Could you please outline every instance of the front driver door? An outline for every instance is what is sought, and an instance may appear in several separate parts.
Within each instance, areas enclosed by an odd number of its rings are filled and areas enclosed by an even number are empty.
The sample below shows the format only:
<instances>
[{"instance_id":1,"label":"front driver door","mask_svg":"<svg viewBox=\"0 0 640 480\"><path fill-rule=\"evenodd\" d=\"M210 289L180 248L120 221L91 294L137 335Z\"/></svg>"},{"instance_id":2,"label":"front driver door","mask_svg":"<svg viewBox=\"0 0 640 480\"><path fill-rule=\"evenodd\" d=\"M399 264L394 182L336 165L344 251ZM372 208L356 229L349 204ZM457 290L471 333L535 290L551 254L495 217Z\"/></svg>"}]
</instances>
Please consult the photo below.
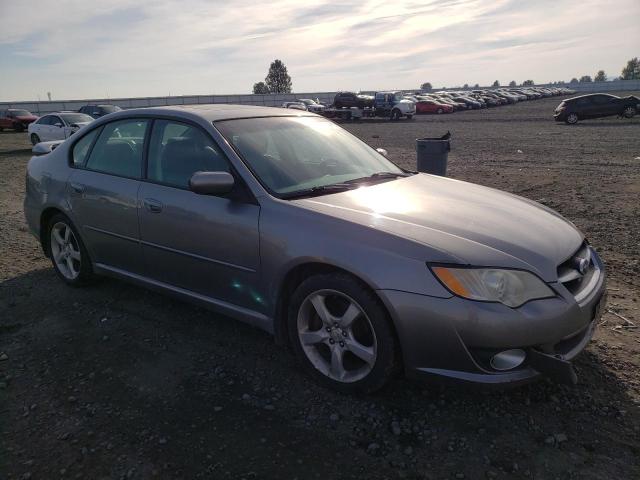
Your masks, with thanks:
<instances>
[{"instance_id":1,"label":"front driver door","mask_svg":"<svg viewBox=\"0 0 640 480\"><path fill-rule=\"evenodd\" d=\"M258 227L260 207L247 192L237 176L234 191L223 197L196 194L189 190L189 178L197 171L231 171L228 161L211 137L198 126L171 120L155 120L149 145L147 176L139 191L140 213L140 232L146 267L146 274L156 281L205 296L210 299L264 313L266 308L258 285L259 267L259 236Z\"/></svg>"}]
</instances>

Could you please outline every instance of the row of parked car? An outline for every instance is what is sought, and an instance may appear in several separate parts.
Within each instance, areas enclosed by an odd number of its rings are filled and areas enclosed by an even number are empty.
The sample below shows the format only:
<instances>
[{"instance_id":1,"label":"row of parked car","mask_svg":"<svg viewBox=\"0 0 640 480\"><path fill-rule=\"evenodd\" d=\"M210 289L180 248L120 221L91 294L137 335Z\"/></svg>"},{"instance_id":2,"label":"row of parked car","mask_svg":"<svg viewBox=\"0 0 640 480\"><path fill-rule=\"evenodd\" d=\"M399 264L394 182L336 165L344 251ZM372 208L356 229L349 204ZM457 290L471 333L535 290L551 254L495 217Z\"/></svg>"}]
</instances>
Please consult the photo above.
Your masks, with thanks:
<instances>
[{"instance_id":1,"label":"row of parked car","mask_svg":"<svg viewBox=\"0 0 640 480\"><path fill-rule=\"evenodd\" d=\"M306 110L321 114L339 109L359 109L363 110L376 108L376 99L380 93L392 94L399 104L402 100L415 103L415 114L439 114L452 113L459 110L478 109L517 103L521 101L530 100L574 93L571 89L556 87L522 87L516 88L483 89L456 91L441 91L429 93L417 92L378 92L374 95L369 95L352 92L337 92L332 105L324 105L319 100L303 99L283 103L282 107ZM400 107L401 111L407 110Z\"/></svg>"},{"instance_id":2,"label":"row of parked car","mask_svg":"<svg viewBox=\"0 0 640 480\"><path fill-rule=\"evenodd\" d=\"M120 111L120 107L113 105L85 105L77 111L63 111L49 114L39 117L25 109L8 109L0 112L0 132L4 129L12 129L19 132L27 131L33 145L43 141L65 140L75 132L95 119L113 112Z\"/></svg>"}]
</instances>

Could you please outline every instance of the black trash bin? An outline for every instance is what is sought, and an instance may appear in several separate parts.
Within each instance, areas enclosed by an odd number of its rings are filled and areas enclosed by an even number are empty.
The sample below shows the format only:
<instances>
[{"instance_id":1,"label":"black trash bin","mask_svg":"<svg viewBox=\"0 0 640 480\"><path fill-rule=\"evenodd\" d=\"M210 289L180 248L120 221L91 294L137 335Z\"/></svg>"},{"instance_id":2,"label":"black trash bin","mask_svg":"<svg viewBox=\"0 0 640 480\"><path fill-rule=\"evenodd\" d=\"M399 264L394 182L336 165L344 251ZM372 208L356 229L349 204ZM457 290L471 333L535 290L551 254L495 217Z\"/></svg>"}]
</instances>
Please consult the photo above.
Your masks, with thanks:
<instances>
[{"instance_id":1,"label":"black trash bin","mask_svg":"<svg viewBox=\"0 0 640 480\"><path fill-rule=\"evenodd\" d=\"M442 176L446 176L448 153L450 150L450 134L449 132L442 137L438 138L424 138L416 140L417 160L417 170L420 172L438 175Z\"/></svg>"}]
</instances>

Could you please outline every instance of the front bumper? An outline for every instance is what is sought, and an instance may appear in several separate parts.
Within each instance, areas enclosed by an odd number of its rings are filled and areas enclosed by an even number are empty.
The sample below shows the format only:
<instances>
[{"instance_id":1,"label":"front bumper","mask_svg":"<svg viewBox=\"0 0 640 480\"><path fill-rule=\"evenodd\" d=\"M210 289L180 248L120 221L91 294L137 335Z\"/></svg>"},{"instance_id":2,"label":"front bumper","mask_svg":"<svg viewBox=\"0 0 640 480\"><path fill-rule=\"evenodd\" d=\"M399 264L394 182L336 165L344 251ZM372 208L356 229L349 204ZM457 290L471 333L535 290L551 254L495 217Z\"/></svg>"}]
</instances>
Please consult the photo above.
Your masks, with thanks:
<instances>
[{"instance_id":1,"label":"front bumper","mask_svg":"<svg viewBox=\"0 0 640 480\"><path fill-rule=\"evenodd\" d=\"M411 377L424 377L435 376L482 384L512 384L523 383L543 375L568 383L575 383L575 375L569 362L575 358L591 340L606 300L605 295L606 285L604 268L596 256L599 267L599 278L592 290L579 304L574 296L560 284L549 284L558 294L553 298L533 300L515 310L498 303L476 302L456 297L438 298L398 291L382 290L378 292L393 318L401 344L406 374ZM512 370L496 371L490 365L489 360L494 354L509 349L523 349L527 354L523 363Z\"/></svg>"},{"instance_id":2,"label":"front bumper","mask_svg":"<svg viewBox=\"0 0 640 480\"><path fill-rule=\"evenodd\" d=\"M557 121L565 121L566 117L566 112L563 110L564 111L554 112L554 120Z\"/></svg>"}]
</instances>

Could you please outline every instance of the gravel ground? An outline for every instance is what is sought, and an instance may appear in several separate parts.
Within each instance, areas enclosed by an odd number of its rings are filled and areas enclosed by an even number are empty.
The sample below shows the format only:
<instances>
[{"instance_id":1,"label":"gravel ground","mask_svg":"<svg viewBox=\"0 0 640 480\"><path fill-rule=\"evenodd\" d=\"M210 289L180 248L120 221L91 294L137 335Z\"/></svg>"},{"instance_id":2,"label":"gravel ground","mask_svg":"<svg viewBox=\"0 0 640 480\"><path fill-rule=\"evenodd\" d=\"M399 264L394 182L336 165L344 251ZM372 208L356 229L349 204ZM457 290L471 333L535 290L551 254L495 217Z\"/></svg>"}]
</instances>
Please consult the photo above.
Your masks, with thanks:
<instances>
[{"instance_id":1,"label":"gravel ground","mask_svg":"<svg viewBox=\"0 0 640 480\"><path fill-rule=\"evenodd\" d=\"M105 280L87 289L72 289L60 283L25 226L22 213L24 170L30 155L27 134L3 132L0 142L0 479L215 478L410 478L435 479L517 478L542 479L640 479L640 329L629 328L622 316L639 327L640 259L640 118L624 120L614 118L585 122L571 127L554 123L549 116L559 99L548 99L490 110L421 117L409 122L369 121L345 126L371 145L387 147L392 159L407 167L415 166L415 138L453 132L450 176L514 192L545 203L573 221L599 250L609 269L609 306L594 340L576 363L580 383L575 387L560 386L545 380L515 390L495 391L397 380L384 392L368 397L348 397L312 385L293 365L292 356L261 331L125 283Z\"/></svg>"}]
</instances>

